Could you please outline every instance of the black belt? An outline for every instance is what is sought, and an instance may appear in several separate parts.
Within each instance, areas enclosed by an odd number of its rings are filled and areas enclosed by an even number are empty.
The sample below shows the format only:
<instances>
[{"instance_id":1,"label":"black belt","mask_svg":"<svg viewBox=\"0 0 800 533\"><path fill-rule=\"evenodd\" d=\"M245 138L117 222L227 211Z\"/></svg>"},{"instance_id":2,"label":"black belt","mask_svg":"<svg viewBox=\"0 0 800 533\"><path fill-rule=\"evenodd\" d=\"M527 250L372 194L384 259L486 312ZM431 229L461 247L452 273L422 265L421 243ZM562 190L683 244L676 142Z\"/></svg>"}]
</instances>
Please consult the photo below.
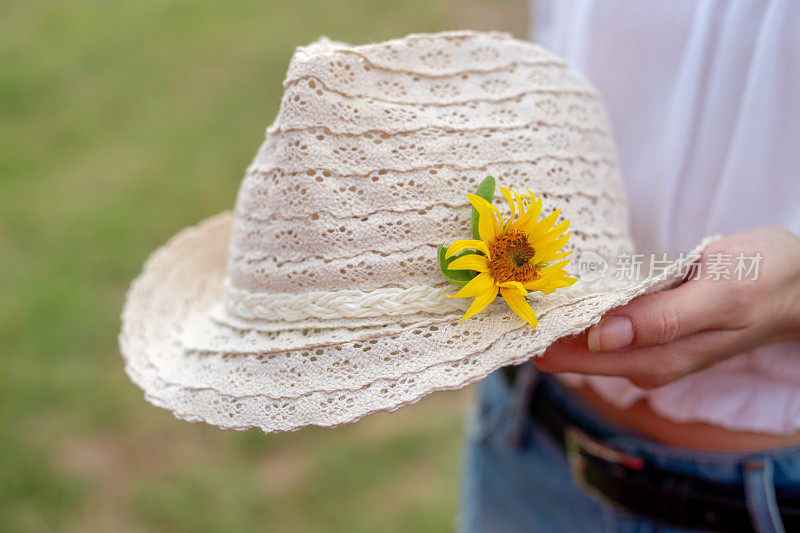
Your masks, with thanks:
<instances>
[{"instance_id":1,"label":"black belt","mask_svg":"<svg viewBox=\"0 0 800 533\"><path fill-rule=\"evenodd\" d=\"M569 418L549 396L545 386L536 386L531 396L530 408L536 420L540 422L556 442L566 450L576 482L586 490L615 505L636 514L655 519L664 523L689 529L703 529L713 531L753 531L745 497L744 486L722 484L665 470L645 460L604 444L601 440L576 428ZM800 494L777 494L778 505L786 531L800 531Z\"/></svg>"}]
</instances>

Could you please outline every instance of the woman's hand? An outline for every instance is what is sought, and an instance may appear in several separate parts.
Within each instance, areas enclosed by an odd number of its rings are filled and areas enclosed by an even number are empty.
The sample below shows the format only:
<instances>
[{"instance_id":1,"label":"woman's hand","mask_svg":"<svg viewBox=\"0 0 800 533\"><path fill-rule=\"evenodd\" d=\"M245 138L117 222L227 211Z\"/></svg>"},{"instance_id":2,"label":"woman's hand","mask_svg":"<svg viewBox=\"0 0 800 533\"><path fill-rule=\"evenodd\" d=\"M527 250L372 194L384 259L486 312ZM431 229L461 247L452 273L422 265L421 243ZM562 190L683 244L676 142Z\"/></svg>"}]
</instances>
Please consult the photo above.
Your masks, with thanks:
<instances>
[{"instance_id":1,"label":"woman's hand","mask_svg":"<svg viewBox=\"0 0 800 533\"><path fill-rule=\"evenodd\" d=\"M568 372L627 377L636 385L645 388L658 387L754 347L782 340L800 339L800 238L782 227L763 226L730 235L710 245L703 254L700 279L691 280L673 289L642 296L606 314L600 322L582 334L554 343L543 356L533 360L537 367L547 372ZM709 260L716 254L726 254L735 258L740 254L751 257L761 254L757 280L748 275L739 280L730 268L730 279L705 279Z\"/></svg>"}]
</instances>

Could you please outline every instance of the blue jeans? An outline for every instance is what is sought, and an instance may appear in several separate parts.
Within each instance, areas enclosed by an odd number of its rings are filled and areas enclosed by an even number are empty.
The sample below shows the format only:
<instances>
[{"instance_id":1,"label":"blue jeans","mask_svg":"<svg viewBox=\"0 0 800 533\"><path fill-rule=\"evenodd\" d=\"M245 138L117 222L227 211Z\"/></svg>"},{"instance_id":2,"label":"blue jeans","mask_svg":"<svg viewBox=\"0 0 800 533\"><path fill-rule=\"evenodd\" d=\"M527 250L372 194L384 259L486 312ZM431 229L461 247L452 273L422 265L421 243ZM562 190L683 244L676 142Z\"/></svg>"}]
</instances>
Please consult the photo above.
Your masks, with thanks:
<instances>
[{"instance_id":1,"label":"blue jeans","mask_svg":"<svg viewBox=\"0 0 800 533\"><path fill-rule=\"evenodd\" d=\"M458 529L463 532L639 532L666 532L689 531L668 526L648 518L632 515L605 502L596 500L573 482L565 453L538 423L522 401L524 385L513 390L499 371L481 381L477 411L473 416L468 429ZM727 484L744 484L750 514L754 529L759 532L783 532L775 498L775 490L800 491L800 446L754 453L705 452L663 445L631 433L615 425L570 393L551 376L539 375L527 381L546 388L576 427L599 437L606 443L670 471ZM524 375L533 376L533 369L529 366Z\"/></svg>"}]
</instances>

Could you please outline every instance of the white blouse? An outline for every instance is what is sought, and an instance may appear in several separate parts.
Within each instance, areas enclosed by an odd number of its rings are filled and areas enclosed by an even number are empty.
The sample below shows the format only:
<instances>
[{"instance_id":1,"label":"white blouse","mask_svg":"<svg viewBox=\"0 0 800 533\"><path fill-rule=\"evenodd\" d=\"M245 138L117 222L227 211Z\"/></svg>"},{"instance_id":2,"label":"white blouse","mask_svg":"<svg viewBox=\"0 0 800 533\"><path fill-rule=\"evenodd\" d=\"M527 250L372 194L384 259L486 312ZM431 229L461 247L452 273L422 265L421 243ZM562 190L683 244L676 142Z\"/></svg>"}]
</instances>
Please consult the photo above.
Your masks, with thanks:
<instances>
[{"instance_id":1,"label":"white blouse","mask_svg":"<svg viewBox=\"0 0 800 533\"><path fill-rule=\"evenodd\" d=\"M628 192L634 240L641 252L686 252L708 234L725 234L764 224L778 224L800 234L800 1L791 0L532 0L532 38L567 59L596 85L608 106L617 139L623 178ZM604 398L622 408L644 397L659 414L677 421L702 421L734 429L781 434L800 429L800 342L766 345L657 389L647 392L620 378L593 376L584 379ZM584 378L569 376L569 382Z\"/></svg>"}]
</instances>

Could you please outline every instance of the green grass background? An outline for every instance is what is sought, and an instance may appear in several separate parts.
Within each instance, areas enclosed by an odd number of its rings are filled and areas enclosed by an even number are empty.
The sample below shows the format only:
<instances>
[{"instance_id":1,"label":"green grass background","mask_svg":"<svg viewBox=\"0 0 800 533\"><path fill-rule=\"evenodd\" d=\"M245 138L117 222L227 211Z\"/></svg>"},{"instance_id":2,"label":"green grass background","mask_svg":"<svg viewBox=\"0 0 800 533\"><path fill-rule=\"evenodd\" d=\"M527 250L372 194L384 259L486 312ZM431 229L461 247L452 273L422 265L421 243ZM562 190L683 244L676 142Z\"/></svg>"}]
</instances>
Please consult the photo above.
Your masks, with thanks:
<instances>
[{"instance_id":1,"label":"green grass background","mask_svg":"<svg viewBox=\"0 0 800 533\"><path fill-rule=\"evenodd\" d=\"M268 437L257 431L235 433L173 420L170 414L150 406L124 376L116 342L123 295L149 253L182 227L232 206L240 179L279 106L283 76L293 48L324 35L358 44L416 32L458 28L503 29L524 37L528 20L524 1L264 1L112 0L28 1L0 0L0 397L0 531L448 531L453 525L464 413L470 392L442 393L393 414L374 415L357 424L332 431L314 429Z\"/></svg>"}]
</instances>

